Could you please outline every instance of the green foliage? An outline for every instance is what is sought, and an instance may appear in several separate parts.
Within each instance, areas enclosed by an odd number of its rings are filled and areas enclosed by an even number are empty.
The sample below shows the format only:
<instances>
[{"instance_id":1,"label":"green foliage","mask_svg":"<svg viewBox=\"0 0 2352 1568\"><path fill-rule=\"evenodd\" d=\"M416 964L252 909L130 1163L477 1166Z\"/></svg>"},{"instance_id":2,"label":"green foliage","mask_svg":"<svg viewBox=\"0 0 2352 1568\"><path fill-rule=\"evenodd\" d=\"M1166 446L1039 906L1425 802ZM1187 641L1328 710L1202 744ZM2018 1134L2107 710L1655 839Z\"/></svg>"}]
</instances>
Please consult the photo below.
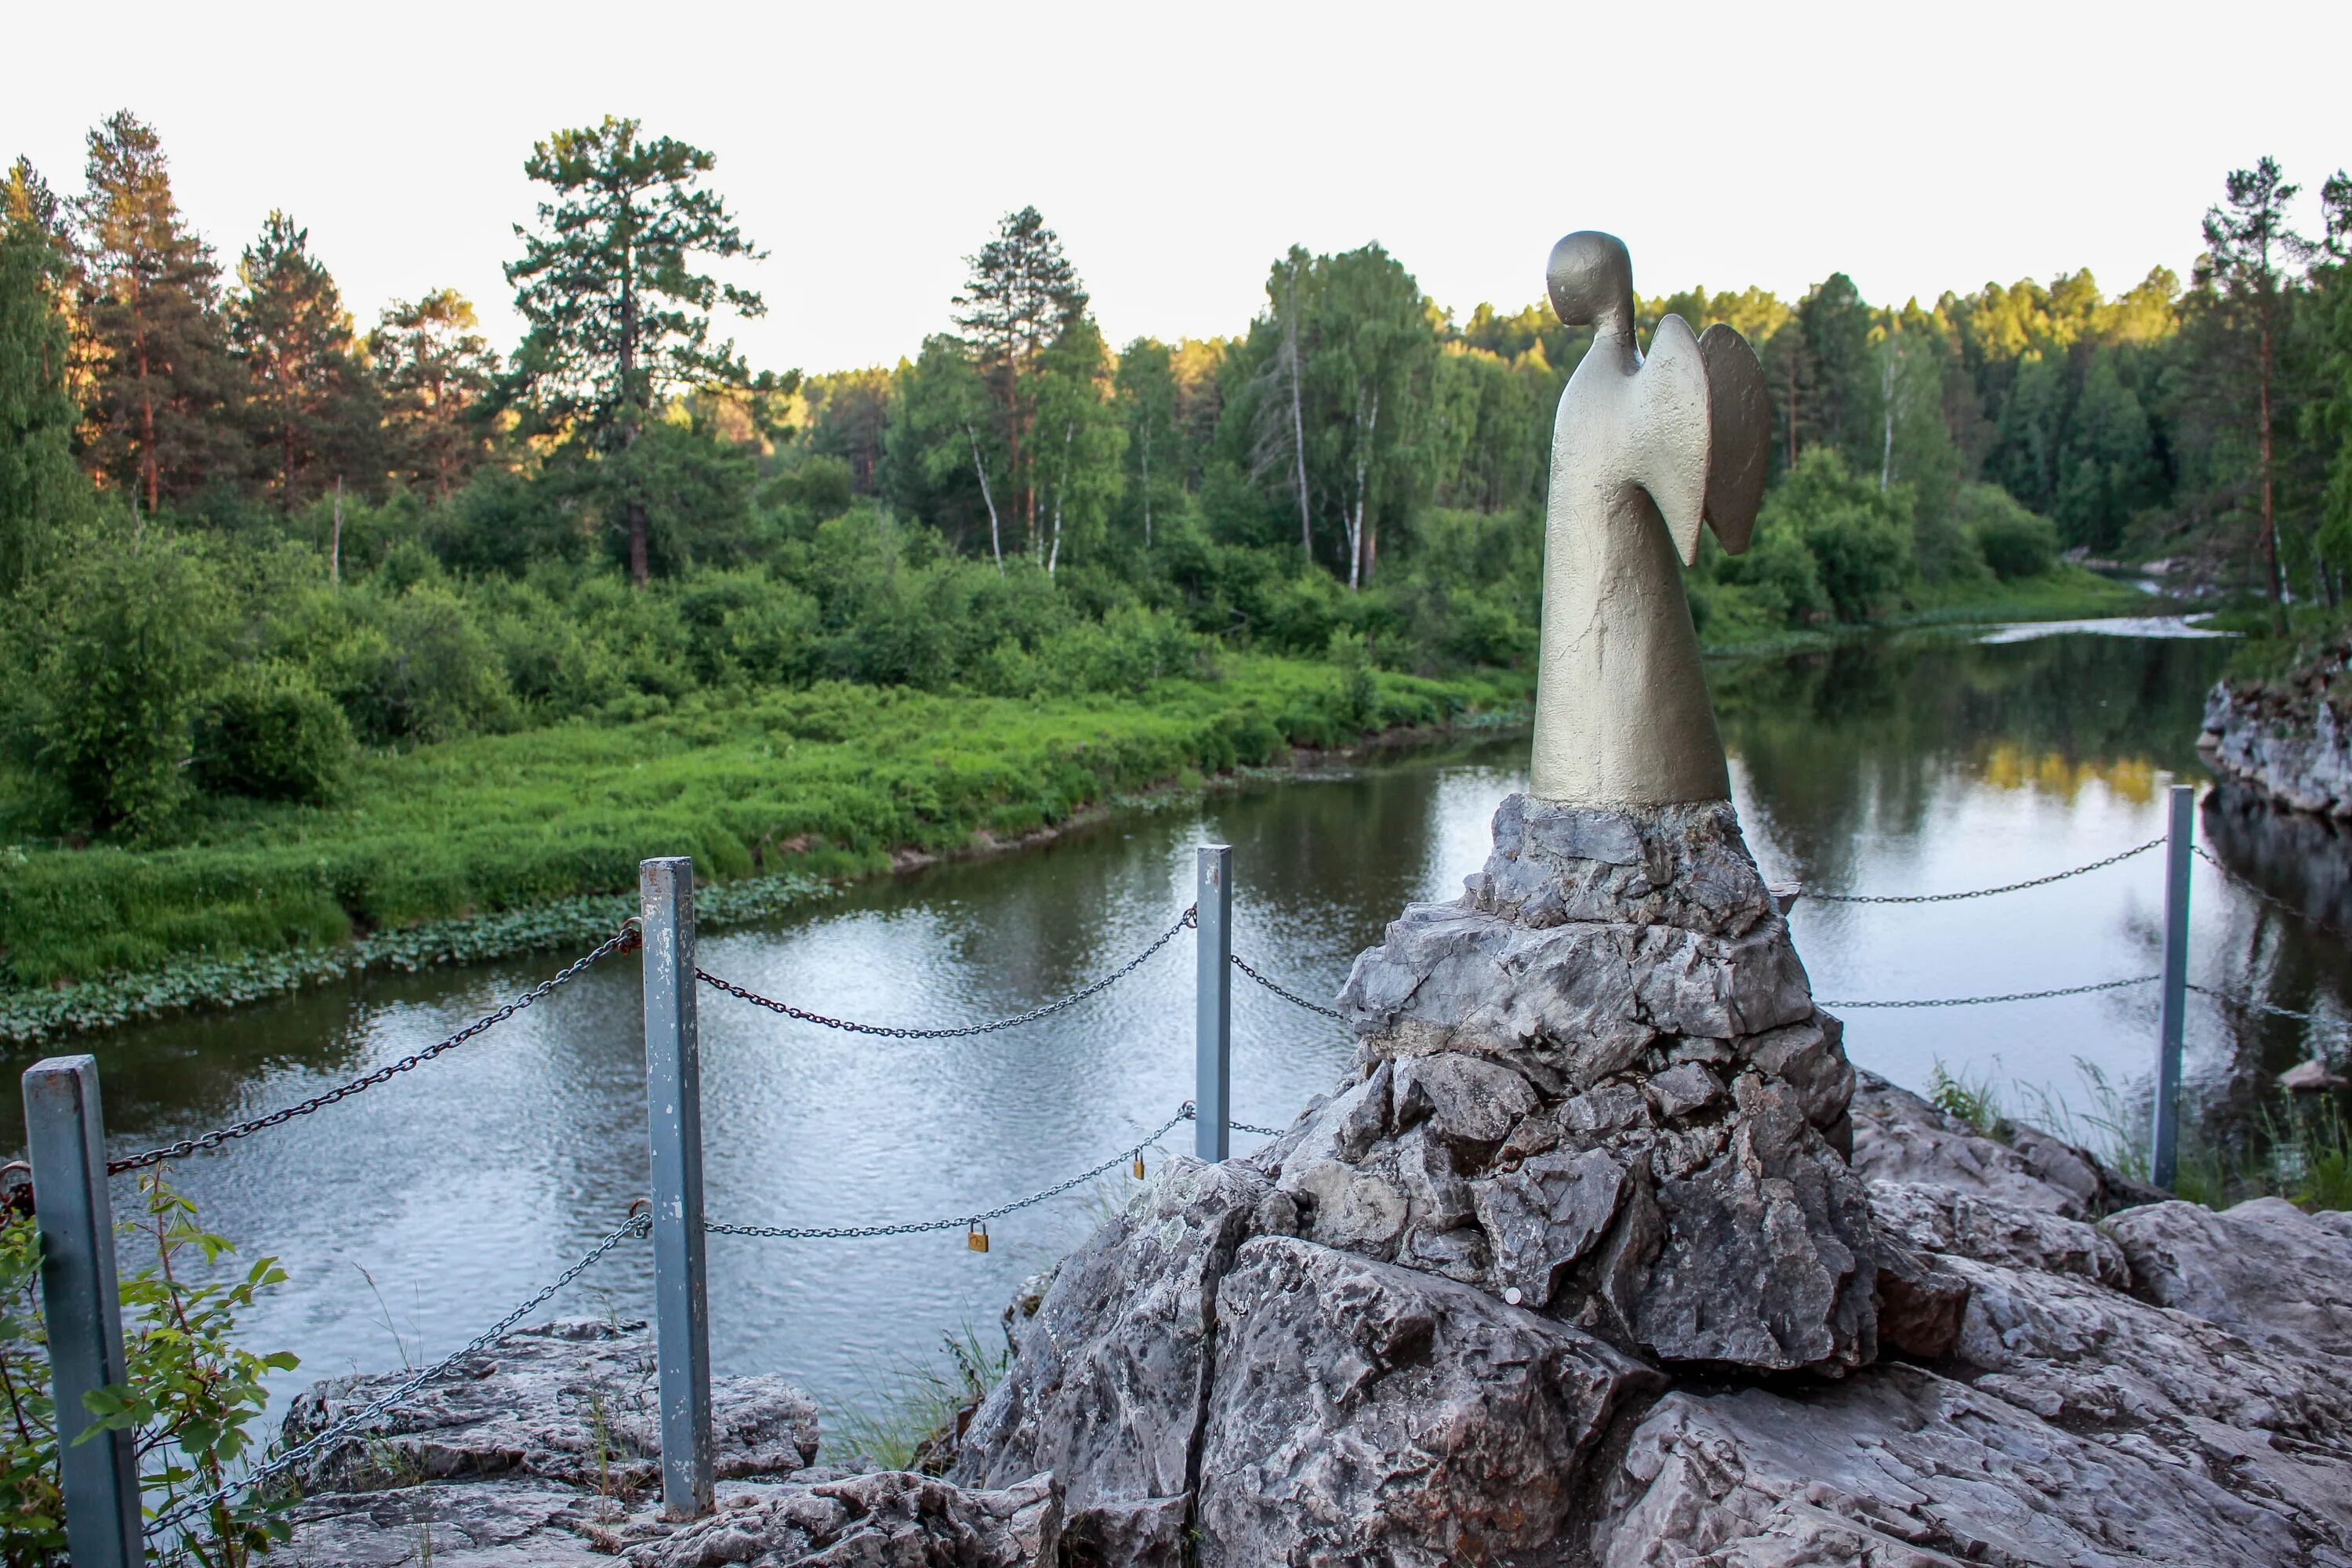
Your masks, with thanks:
<instances>
[{"instance_id":1,"label":"green foliage","mask_svg":"<svg viewBox=\"0 0 2352 1568\"><path fill-rule=\"evenodd\" d=\"M867 1376L866 1401L845 1411L824 1444L829 1458L839 1463L935 1475L943 1474L955 1455L956 1439L965 1421L1010 1369L1013 1351L1009 1342L991 1346L970 1323L941 1336L948 1364L901 1364L887 1376Z\"/></svg>"},{"instance_id":2,"label":"green foliage","mask_svg":"<svg viewBox=\"0 0 2352 1568\"><path fill-rule=\"evenodd\" d=\"M152 1256L119 1283L129 1379L88 1396L94 1430L129 1429L151 1513L219 1487L251 1460L257 1444L250 1429L266 1407L265 1377L299 1364L290 1352L255 1353L236 1342L236 1320L260 1291L285 1279L274 1258L260 1258L240 1272L223 1268L232 1245L202 1228L194 1209L157 1169L141 1177L141 1214L120 1227ZM0 1209L0 1398L10 1418L0 1421L0 1508L7 1521L0 1557L10 1568L62 1568L65 1544L58 1470L58 1434L38 1289L38 1228L28 1215ZM215 1507L187 1531L180 1551L205 1568L242 1568L290 1534L280 1497L250 1495Z\"/></svg>"},{"instance_id":3,"label":"green foliage","mask_svg":"<svg viewBox=\"0 0 2352 1568\"><path fill-rule=\"evenodd\" d=\"M1759 545L1776 531L1794 538L1811 556L1822 595L1839 621L1861 622L1887 608L1900 591L1912 565L1911 499L1907 487L1880 488L1875 482L1853 472L1834 449L1822 446L1808 451L1767 500L1758 524ZM1782 567L1774 580L1795 602L1801 578L1793 567Z\"/></svg>"},{"instance_id":4,"label":"green foliage","mask_svg":"<svg viewBox=\"0 0 2352 1568\"><path fill-rule=\"evenodd\" d=\"M462 593L425 577L395 595L355 598L352 627L327 658L329 683L360 734L373 743L432 742L504 726L513 714L513 699L504 670L472 608Z\"/></svg>"},{"instance_id":5,"label":"green foliage","mask_svg":"<svg viewBox=\"0 0 2352 1568\"><path fill-rule=\"evenodd\" d=\"M0 865L0 938L24 989L191 961L334 947L356 930L388 934L413 922L531 907L584 891L618 892L635 886L636 862L651 854L688 854L714 882L779 871L821 876L880 870L901 847L942 853L1062 822L1084 807L1191 773L1212 774L1274 761L1286 745L1346 744L1366 731L1443 722L1453 713L1518 700L1525 678L1423 679L1368 668L1357 683L1319 664L1228 654L1213 679L1193 667L1187 641L1183 672L1151 681L1140 700L1126 691L1004 698L821 681L805 689L689 693L663 712L625 724L550 726L360 757L331 808L247 803L205 819L202 843L155 850L28 848L21 863ZM1132 676L1131 652L1096 649L1071 658L1108 658L1115 679Z\"/></svg>"},{"instance_id":6,"label":"green foliage","mask_svg":"<svg viewBox=\"0 0 2352 1568\"><path fill-rule=\"evenodd\" d=\"M2007 1123L2000 1108L1999 1091L1988 1076L1952 1078L1939 1058L1932 1065L1927 1098L1936 1107L1983 1136L1999 1139L2006 1136Z\"/></svg>"},{"instance_id":7,"label":"green foliage","mask_svg":"<svg viewBox=\"0 0 2352 1568\"><path fill-rule=\"evenodd\" d=\"M225 597L215 570L184 541L153 530L100 537L36 587L36 618L45 630L32 652L31 761L37 775L58 794L68 819L100 831L119 829L132 837L155 834L169 823L188 791L184 770L195 697L215 667Z\"/></svg>"},{"instance_id":8,"label":"green foliage","mask_svg":"<svg viewBox=\"0 0 2352 1568\"><path fill-rule=\"evenodd\" d=\"M2055 523L2025 509L1999 487L1980 484L1963 487L1955 513L1988 568L2004 583L2047 574L2058 564L2059 535Z\"/></svg>"},{"instance_id":9,"label":"green foliage","mask_svg":"<svg viewBox=\"0 0 2352 1568\"><path fill-rule=\"evenodd\" d=\"M303 669L281 663L240 668L207 700L195 722L192 758L196 784L205 790L260 799L322 803L333 795L350 762L353 747L352 729L342 707L320 690Z\"/></svg>"},{"instance_id":10,"label":"green foliage","mask_svg":"<svg viewBox=\"0 0 2352 1568\"><path fill-rule=\"evenodd\" d=\"M68 250L59 228L58 204L28 163L20 158L0 183L0 599L16 591L57 553L68 526L87 521L94 510L92 489L73 459L71 435L79 414L65 380L71 345L63 305L68 296Z\"/></svg>"}]
</instances>

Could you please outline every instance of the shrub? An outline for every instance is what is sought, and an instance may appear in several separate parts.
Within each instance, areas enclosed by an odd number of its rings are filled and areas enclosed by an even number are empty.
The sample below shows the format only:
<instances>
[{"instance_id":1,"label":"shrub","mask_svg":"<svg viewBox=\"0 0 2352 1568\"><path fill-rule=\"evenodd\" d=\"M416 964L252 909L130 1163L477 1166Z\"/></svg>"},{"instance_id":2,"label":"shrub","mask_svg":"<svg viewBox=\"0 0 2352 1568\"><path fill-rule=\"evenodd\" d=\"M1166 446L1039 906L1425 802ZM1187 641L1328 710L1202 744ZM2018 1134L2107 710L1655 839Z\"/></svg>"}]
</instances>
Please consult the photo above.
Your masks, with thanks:
<instances>
[{"instance_id":1,"label":"shrub","mask_svg":"<svg viewBox=\"0 0 2352 1568\"><path fill-rule=\"evenodd\" d=\"M139 836L156 832L171 819L188 790L184 771L194 693L208 681L226 605L215 572L184 542L151 529L144 537L101 536L39 585L43 592L36 615L48 635L36 643L32 671L32 758L36 770L62 795L67 812L80 825Z\"/></svg>"},{"instance_id":2,"label":"shrub","mask_svg":"<svg viewBox=\"0 0 2352 1568\"><path fill-rule=\"evenodd\" d=\"M1985 484L1965 486L1955 510L1968 533L1974 541L1986 564L2003 582L2045 574L2056 565L2060 542L2056 524L2021 505L1999 486Z\"/></svg>"},{"instance_id":3,"label":"shrub","mask_svg":"<svg viewBox=\"0 0 2352 1568\"><path fill-rule=\"evenodd\" d=\"M317 687L307 672L290 666L271 663L240 671L205 702L194 725L193 761L197 785L208 792L319 804L331 797L341 780L354 745L351 725L341 708Z\"/></svg>"},{"instance_id":4,"label":"shrub","mask_svg":"<svg viewBox=\"0 0 2352 1568\"><path fill-rule=\"evenodd\" d=\"M512 695L502 667L495 656L477 609L442 584L423 581L387 603L377 602L351 637L332 653L333 689L361 734L377 743L438 741L503 725L512 713Z\"/></svg>"}]
</instances>

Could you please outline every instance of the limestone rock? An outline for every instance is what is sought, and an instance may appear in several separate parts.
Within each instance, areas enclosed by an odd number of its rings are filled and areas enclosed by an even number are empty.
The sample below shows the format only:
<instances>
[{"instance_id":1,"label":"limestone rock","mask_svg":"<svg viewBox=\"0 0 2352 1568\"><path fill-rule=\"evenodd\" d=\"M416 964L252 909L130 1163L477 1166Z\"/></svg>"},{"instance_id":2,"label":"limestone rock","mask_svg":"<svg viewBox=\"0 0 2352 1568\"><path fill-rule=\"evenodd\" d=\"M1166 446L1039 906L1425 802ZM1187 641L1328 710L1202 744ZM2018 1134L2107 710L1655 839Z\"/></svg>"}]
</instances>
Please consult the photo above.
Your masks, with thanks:
<instances>
[{"instance_id":1,"label":"limestone rock","mask_svg":"<svg viewBox=\"0 0 2352 1568\"><path fill-rule=\"evenodd\" d=\"M1063 1504L1075 1527L1098 1506L1139 1504L1187 1493L1192 1483L1192 1444L1209 1393L1209 1347L1220 1280L1269 1184L1244 1163L1210 1165L1175 1156L1151 1184L1062 1264L1022 1338L1013 1366L974 1414L954 1475L968 1486L1002 1487L1049 1471L1064 1485Z\"/></svg>"},{"instance_id":2,"label":"limestone rock","mask_svg":"<svg viewBox=\"0 0 2352 1568\"><path fill-rule=\"evenodd\" d=\"M1866 1071L1856 1071L1852 1110L1852 1166L1866 1179L1955 1189L2078 1220L2095 1218L2127 1206L2162 1200L2167 1195L2105 1167L2087 1152L2027 1125L2013 1128L2011 1144L1990 1139L1917 1096Z\"/></svg>"},{"instance_id":3,"label":"limestone rock","mask_svg":"<svg viewBox=\"0 0 2352 1568\"><path fill-rule=\"evenodd\" d=\"M2319 1508L2246 1486L2230 1455L2185 1434L2177 1446L2079 1436L1993 1395L1920 1368L1884 1364L1798 1399L1760 1389L1668 1394L1634 1428L1590 1545L1591 1559L1610 1568L1916 1568L1968 1563L2092 1568L2155 1563L2245 1568L2352 1563L2342 1531Z\"/></svg>"},{"instance_id":4,"label":"limestone rock","mask_svg":"<svg viewBox=\"0 0 2352 1568\"><path fill-rule=\"evenodd\" d=\"M1511 796L1495 814L1493 854L1459 904L1412 905L1355 966L1339 1002L1364 1038L1364 1074L1265 1157L1312 1240L1473 1283L1664 1359L1838 1373L1874 1354L1874 1234L1843 1154L1853 1080L1835 1019L1816 1010L1778 905L1758 874L1726 804L1602 811Z\"/></svg>"},{"instance_id":5,"label":"limestone rock","mask_svg":"<svg viewBox=\"0 0 2352 1568\"><path fill-rule=\"evenodd\" d=\"M1613 1412L1627 1398L1654 1391L1664 1380L1599 1342L1465 1286L1293 1238L1264 1237L1244 1244L1218 1293L1218 1374L1202 1436L1199 1512L1202 1568L1256 1568L1256 1564L1379 1562L1402 1568L1500 1560L1547 1548L1580 1502L1580 1477Z\"/></svg>"},{"instance_id":6,"label":"limestone rock","mask_svg":"<svg viewBox=\"0 0 2352 1568\"><path fill-rule=\"evenodd\" d=\"M2303 667L2272 681L2220 682L2209 692L2199 744L2218 773L2241 779L2284 805L2303 812L2352 816L2352 723L2347 723L2347 707L2352 707L2352 638L2340 635L2322 645Z\"/></svg>"},{"instance_id":7,"label":"limestone rock","mask_svg":"<svg viewBox=\"0 0 2352 1568\"><path fill-rule=\"evenodd\" d=\"M2178 1200L2135 1209L2115 1217L2107 1226L2129 1261L2133 1291L2150 1302L2196 1314L2256 1344L2310 1357L2352 1359L2352 1236L2343 1215L2312 1217L2281 1199L2263 1197L2219 1213Z\"/></svg>"},{"instance_id":8,"label":"limestone rock","mask_svg":"<svg viewBox=\"0 0 2352 1568\"><path fill-rule=\"evenodd\" d=\"M967 1490L932 1477L903 1472L882 1472L799 1488L716 1512L621 1552L630 1568L709 1568L714 1564L751 1563L796 1568L1045 1568L1058 1560L1059 1509L1048 1477L1037 1477L999 1490Z\"/></svg>"},{"instance_id":9,"label":"limestone rock","mask_svg":"<svg viewBox=\"0 0 2352 1568\"><path fill-rule=\"evenodd\" d=\"M2129 1285L2129 1268L2117 1243L2096 1226L2055 1214L1951 1188L1875 1180L1869 1185L1869 1204L1878 1226L1918 1249L2014 1268L2074 1275L2118 1290Z\"/></svg>"},{"instance_id":10,"label":"limestone rock","mask_svg":"<svg viewBox=\"0 0 2352 1568\"><path fill-rule=\"evenodd\" d=\"M345 1568L404 1568L429 1563L438 1568L610 1568L611 1561L572 1526L587 1513L589 1500L579 1489L550 1481L520 1479L473 1479L463 1484L423 1484L358 1492L332 1492L304 1498L289 1510L293 1537L287 1554L295 1563Z\"/></svg>"},{"instance_id":11,"label":"limestone rock","mask_svg":"<svg viewBox=\"0 0 2352 1568\"><path fill-rule=\"evenodd\" d=\"M309 1491L355 1491L462 1476L526 1476L625 1492L657 1483L659 1441L653 1360L642 1324L573 1319L519 1330L452 1376L420 1390L366 1429L331 1445L302 1468L300 1479ZM814 1460L819 1443L817 1409L805 1394L777 1377L714 1376L712 1404L720 1478L792 1473ZM289 1445L319 1433L403 1380L399 1373L328 1379L296 1396L283 1426Z\"/></svg>"}]
</instances>

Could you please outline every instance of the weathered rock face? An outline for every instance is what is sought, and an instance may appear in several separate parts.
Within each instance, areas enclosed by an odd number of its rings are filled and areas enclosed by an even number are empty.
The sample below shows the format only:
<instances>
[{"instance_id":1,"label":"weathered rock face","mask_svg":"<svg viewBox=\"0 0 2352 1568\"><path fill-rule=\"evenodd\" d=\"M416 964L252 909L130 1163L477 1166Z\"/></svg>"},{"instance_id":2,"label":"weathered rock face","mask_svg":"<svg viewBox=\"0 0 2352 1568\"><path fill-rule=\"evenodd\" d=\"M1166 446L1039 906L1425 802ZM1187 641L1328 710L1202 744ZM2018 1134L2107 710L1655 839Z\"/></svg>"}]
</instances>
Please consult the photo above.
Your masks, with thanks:
<instances>
[{"instance_id":1,"label":"weathered rock face","mask_svg":"<svg viewBox=\"0 0 2352 1568\"><path fill-rule=\"evenodd\" d=\"M2317 649L2303 667L2273 681L2219 682L2208 696L2200 745L2218 771L2245 780L2283 804L2301 811L2352 816L2352 638L2339 637Z\"/></svg>"},{"instance_id":2,"label":"weathered rock face","mask_svg":"<svg viewBox=\"0 0 2352 1568\"><path fill-rule=\"evenodd\" d=\"M1862 1190L1841 1154L1853 1082L1835 1019L1817 1011L1780 912L1748 854L1727 804L1601 812L1511 796L1496 815L1494 854L1458 904L1412 906L1356 964L1339 1001L1365 1039L1361 1078L1278 1150L1279 1185L1299 1206L1305 1234L1318 1242L1435 1271L1571 1322L1656 1360L1839 1373L1874 1355L1874 1244Z\"/></svg>"},{"instance_id":3,"label":"weathered rock face","mask_svg":"<svg viewBox=\"0 0 2352 1568\"><path fill-rule=\"evenodd\" d=\"M1030 1477L1006 1488L965 1490L930 1477L887 1472L861 1476L812 1466L818 1447L817 1410L804 1394L774 1377L716 1377L712 1383L719 1511L683 1526L660 1519L652 1352L643 1325L572 1320L516 1331L454 1378L417 1391L363 1434L327 1450L303 1470L289 1559L323 1568L388 1568L431 1563L442 1568L551 1568L625 1561L635 1568L698 1568L716 1563L897 1568L1044 1568L1056 1560L1059 1504L1048 1477ZM284 1424L287 1442L301 1442L400 1380L395 1373L327 1381L298 1397Z\"/></svg>"},{"instance_id":4,"label":"weathered rock face","mask_svg":"<svg viewBox=\"0 0 2352 1568\"><path fill-rule=\"evenodd\" d=\"M1217 1295L1218 1374L1202 1433L1198 1505L1202 1568L1252 1568L1264 1563L1378 1562L1407 1566L1505 1561L1549 1548L1579 1504L1589 1460L1620 1405L1664 1387L1659 1374L1579 1332L1465 1285L1293 1238L1265 1236L1244 1245Z\"/></svg>"}]
</instances>

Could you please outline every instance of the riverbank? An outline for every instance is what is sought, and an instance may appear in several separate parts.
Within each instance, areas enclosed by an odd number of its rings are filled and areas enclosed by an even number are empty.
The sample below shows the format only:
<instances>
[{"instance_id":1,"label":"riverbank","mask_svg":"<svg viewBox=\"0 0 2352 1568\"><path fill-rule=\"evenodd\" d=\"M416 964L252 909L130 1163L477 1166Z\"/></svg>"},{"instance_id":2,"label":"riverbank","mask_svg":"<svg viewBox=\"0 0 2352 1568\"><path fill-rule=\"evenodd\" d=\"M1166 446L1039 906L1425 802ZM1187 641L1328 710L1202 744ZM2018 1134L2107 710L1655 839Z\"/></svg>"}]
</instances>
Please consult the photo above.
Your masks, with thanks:
<instances>
[{"instance_id":1,"label":"riverbank","mask_svg":"<svg viewBox=\"0 0 2352 1568\"><path fill-rule=\"evenodd\" d=\"M1900 609L1864 623L1764 631L1728 626L1713 635L1702 627L1702 650L1708 658L1772 656L1822 650L1864 637L1897 630L2021 622L2104 618L2160 613L2167 602L2134 585L2072 563L2063 563L2044 575L2002 583L1968 584L1957 587L1915 584Z\"/></svg>"},{"instance_id":2,"label":"riverbank","mask_svg":"<svg viewBox=\"0 0 2352 1568\"><path fill-rule=\"evenodd\" d=\"M763 919L847 879L1038 840L1128 798L1405 732L1523 721L1531 678L1505 672L1436 680L1286 659L1229 656L1218 679L1162 680L1140 697L1086 696L1047 700L956 697L834 684L699 704L630 725L560 727L369 758L333 808L257 807L199 824L171 848L0 850L0 934L14 983L0 988L0 1037L20 1043L188 1007L234 1005L373 967L408 968L583 944L608 933L633 908L636 861L652 854L691 854L708 882L701 907L709 923Z\"/></svg>"},{"instance_id":3,"label":"riverbank","mask_svg":"<svg viewBox=\"0 0 2352 1568\"><path fill-rule=\"evenodd\" d=\"M2206 705L2200 744L2215 771L2243 782L2293 810L2352 818L2352 626L2340 625L2295 638L2267 638L2248 648L2231 677L2214 685Z\"/></svg>"}]
</instances>

